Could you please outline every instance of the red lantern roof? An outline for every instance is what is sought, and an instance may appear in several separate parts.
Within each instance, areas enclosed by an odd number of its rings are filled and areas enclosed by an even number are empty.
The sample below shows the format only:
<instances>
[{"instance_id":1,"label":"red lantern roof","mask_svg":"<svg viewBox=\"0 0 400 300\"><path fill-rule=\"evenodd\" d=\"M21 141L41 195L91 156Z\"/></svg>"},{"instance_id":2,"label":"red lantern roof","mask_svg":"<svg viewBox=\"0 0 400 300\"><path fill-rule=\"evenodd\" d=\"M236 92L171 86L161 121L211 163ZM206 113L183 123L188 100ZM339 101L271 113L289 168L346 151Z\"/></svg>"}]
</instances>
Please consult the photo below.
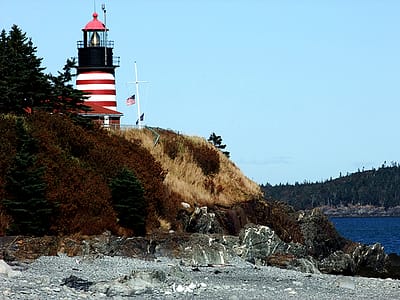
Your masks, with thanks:
<instances>
[{"instance_id":1,"label":"red lantern roof","mask_svg":"<svg viewBox=\"0 0 400 300\"><path fill-rule=\"evenodd\" d=\"M84 27L83 31L104 31L106 28L104 24L100 21L97 19L98 15L95 11L93 14L93 20L86 24L85 29Z\"/></svg>"}]
</instances>

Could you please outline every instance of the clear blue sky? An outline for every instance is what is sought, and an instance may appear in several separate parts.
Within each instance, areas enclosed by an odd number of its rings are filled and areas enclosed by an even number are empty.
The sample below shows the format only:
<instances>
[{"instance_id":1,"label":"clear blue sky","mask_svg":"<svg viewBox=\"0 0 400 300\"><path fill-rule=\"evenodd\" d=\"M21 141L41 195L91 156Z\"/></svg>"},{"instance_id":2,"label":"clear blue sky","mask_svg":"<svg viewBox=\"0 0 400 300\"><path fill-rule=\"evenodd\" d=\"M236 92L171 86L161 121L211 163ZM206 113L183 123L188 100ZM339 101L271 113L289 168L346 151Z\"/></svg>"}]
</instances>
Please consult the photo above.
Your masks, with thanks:
<instances>
[{"instance_id":1,"label":"clear blue sky","mask_svg":"<svg viewBox=\"0 0 400 300\"><path fill-rule=\"evenodd\" d=\"M125 114L121 123L134 124L136 120L136 106L125 106L125 99L134 92L134 60L138 65L139 79L149 81L140 86L141 105L146 117L146 125L172 129L186 134L207 137L213 132L222 136L233 161L250 178L259 183L284 183L324 180L364 168L380 167L383 162L399 161L400 136L400 1L378 0L287 1L235 0L170 1L96 0L96 8L102 21L101 3L106 3L109 38L115 42L114 55L121 57L121 67L116 70L118 109ZM31 37L48 72L55 73L62 68L67 58L77 56L76 42L82 39L82 28L92 19L94 0L68 0L8 1L2 0L0 6L0 27L8 31L14 23Z\"/></svg>"}]
</instances>

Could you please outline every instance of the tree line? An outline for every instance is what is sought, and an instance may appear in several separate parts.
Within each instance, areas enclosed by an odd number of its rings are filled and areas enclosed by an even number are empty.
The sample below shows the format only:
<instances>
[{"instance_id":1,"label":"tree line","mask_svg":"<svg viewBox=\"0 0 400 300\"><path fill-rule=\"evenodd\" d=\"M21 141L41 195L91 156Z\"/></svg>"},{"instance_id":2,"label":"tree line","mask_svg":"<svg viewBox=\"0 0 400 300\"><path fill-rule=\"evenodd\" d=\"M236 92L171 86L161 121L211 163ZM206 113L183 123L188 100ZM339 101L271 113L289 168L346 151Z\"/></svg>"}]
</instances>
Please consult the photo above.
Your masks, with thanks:
<instances>
[{"instance_id":1,"label":"tree line","mask_svg":"<svg viewBox=\"0 0 400 300\"><path fill-rule=\"evenodd\" d=\"M379 169L364 170L360 171L323 182L308 183L310 182L290 184L281 184L273 186L269 184L261 185L262 190L267 198L272 198L286 202L298 209L309 209L322 206L361 205L366 205L381 206L386 208L400 205L400 165L394 162L389 166L383 164Z\"/></svg>"}]
</instances>

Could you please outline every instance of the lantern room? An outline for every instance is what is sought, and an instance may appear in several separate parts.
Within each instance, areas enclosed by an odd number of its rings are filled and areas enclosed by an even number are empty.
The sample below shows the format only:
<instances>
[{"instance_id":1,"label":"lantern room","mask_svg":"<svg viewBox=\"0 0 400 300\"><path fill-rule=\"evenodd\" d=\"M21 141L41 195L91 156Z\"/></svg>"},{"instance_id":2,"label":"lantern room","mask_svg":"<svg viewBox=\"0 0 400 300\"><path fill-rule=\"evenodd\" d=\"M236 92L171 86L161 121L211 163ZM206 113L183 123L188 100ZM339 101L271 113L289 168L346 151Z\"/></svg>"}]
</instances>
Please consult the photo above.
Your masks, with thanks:
<instances>
[{"instance_id":1,"label":"lantern room","mask_svg":"<svg viewBox=\"0 0 400 300\"><path fill-rule=\"evenodd\" d=\"M93 14L93 19L89 22L86 25L82 30L83 32L83 41L78 41L78 63L80 67L89 68L107 67L113 69L119 65L119 61L113 59L113 50L114 42L107 39L107 34L108 30L102 22L98 20L98 15L95 11Z\"/></svg>"},{"instance_id":2,"label":"lantern room","mask_svg":"<svg viewBox=\"0 0 400 300\"><path fill-rule=\"evenodd\" d=\"M97 47L101 46L102 42L104 43L105 39L105 34L107 30L104 24L97 19L98 15L95 11L93 14L93 20L88 23L83 30L84 34L84 42L86 47Z\"/></svg>"}]
</instances>

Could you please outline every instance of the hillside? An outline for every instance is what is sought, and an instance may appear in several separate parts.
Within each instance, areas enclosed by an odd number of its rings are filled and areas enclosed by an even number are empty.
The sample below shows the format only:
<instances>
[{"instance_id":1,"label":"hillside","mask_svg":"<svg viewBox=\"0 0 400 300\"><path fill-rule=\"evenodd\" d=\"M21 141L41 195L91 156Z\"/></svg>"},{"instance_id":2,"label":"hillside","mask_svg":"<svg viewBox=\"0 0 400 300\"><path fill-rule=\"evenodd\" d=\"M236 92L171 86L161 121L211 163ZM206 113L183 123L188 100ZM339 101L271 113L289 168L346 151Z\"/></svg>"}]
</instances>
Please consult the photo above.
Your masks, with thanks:
<instances>
[{"instance_id":1,"label":"hillside","mask_svg":"<svg viewBox=\"0 0 400 300\"><path fill-rule=\"evenodd\" d=\"M177 214L185 208L189 214L196 207L206 206L211 207L218 206L228 208L236 204L260 198L261 192L258 185L246 178L235 165L213 146L202 138L185 136L166 130L156 129L160 136L158 143L154 145L154 131L133 129L122 131L111 131L89 126L84 127L77 125L70 119L62 115L36 113L26 117L17 117L13 115L0 115L0 228L0 235L4 235L12 229L13 233L25 233L26 225L38 224L46 229L42 234L98 234L108 230L116 234L142 234L162 230L183 230L183 226ZM137 220L144 217L145 222L121 226L121 218L125 211L119 210L113 198L112 184L123 182L120 177L123 170L127 170L139 181L143 191L144 207L140 209L139 198L124 208L137 207L133 213ZM21 198L32 197L35 201L35 207L25 208ZM31 193L25 187L17 187L18 182L25 182L28 187L36 186ZM41 221L28 210L38 210L43 212ZM42 200L38 194L38 183L44 185ZM19 228L14 219L30 218L35 219L30 223L20 219ZM21 189L25 192L24 196L18 195ZM37 182L30 182L34 177ZM188 203L183 208L182 202ZM21 207L25 210L21 215Z\"/></svg>"},{"instance_id":2,"label":"hillside","mask_svg":"<svg viewBox=\"0 0 400 300\"><path fill-rule=\"evenodd\" d=\"M319 210L297 211L285 203L263 199L260 187L249 179L216 147L200 137L187 136L159 128L120 130L107 130L63 115L38 112L25 116L0 113L0 253L9 260L37 258L42 255L65 253L69 255L97 254L147 257L157 255L184 257L193 263L196 258L207 262L224 263L235 253L250 262L278 266L283 268L318 269L322 272L338 274L367 274L371 276L390 276L387 272L392 266L381 246L367 246L349 241L339 235L332 224Z\"/></svg>"},{"instance_id":3,"label":"hillside","mask_svg":"<svg viewBox=\"0 0 400 300\"><path fill-rule=\"evenodd\" d=\"M345 206L350 207L354 206L371 207L381 207L387 209L395 207L400 205L400 166L394 162L391 166L382 165L381 168L357 172L352 174L323 182L297 184L293 185L262 185L261 187L266 196L281 200L293 206L298 209L308 209L325 206L334 207Z\"/></svg>"}]
</instances>

